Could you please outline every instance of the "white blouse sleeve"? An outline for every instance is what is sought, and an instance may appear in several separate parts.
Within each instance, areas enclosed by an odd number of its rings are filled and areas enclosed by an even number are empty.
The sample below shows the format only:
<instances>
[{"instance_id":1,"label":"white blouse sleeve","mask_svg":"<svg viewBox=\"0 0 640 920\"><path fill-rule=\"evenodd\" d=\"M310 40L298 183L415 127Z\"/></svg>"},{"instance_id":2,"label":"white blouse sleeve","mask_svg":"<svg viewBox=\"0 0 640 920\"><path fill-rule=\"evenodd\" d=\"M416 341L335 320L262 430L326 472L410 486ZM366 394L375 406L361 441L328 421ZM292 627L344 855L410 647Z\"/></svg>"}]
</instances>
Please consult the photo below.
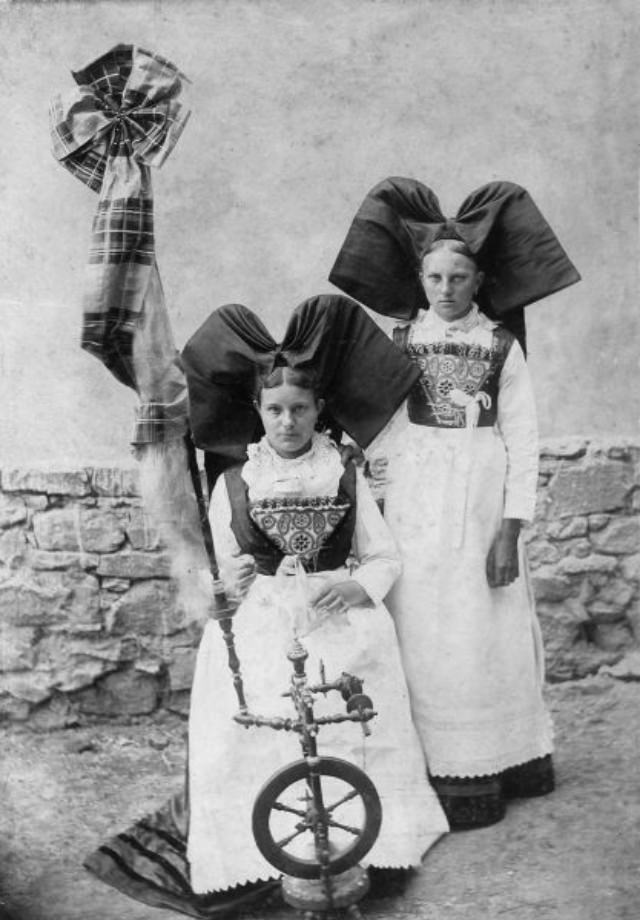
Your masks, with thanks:
<instances>
[{"instance_id":1,"label":"white blouse sleeve","mask_svg":"<svg viewBox=\"0 0 640 920\"><path fill-rule=\"evenodd\" d=\"M534 397L528 368L520 345L514 341L503 367L499 381L497 422L506 447L507 457L507 467L505 483L504 517L530 521L534 516L539 455L537 421Z\"/></svg>"},{"instance_id":2,"label":"white blouse sleeve","mask_svg":"<svg viewBox=\"0 0 640 920\"><path fill-rule=\"evenodd\" d=\"M401 563L396 545L360 470L356 472L356 521L352 543L352 550L359 564L352 574L352 578L365 590L375 605L381 603L401 571Z\"/></svg>"},{"instance_id":3,"label":"white blouse sleeve","mask_svg":"<svg viewBox=\"0 0 640 920\"><path fill-rule=\"evenodd\" d=\"M241 551L231 527L231 507L224 476L220 475L216 481L211 498L209 510L209 517L212 533L216 558L220 570L220 574L223 584L229 580L231 559L239 555Z\"/></svg>"}]
</instances>

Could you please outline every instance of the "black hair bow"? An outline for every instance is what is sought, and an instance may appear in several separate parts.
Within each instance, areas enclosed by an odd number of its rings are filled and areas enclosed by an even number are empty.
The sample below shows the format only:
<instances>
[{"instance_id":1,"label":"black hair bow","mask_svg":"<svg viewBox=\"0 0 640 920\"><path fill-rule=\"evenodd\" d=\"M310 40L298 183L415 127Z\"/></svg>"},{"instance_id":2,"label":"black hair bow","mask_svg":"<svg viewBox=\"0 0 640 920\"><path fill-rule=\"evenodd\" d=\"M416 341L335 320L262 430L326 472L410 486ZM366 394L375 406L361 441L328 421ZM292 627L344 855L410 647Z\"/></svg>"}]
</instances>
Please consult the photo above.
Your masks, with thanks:
<instances>
[{"instance_id":1,"label":"black hair bow","mask_svg":"<svg viewBox=\"0 0 640 920\"><path fill-rule=\"evenodd\" d=\"M524 307L580 280L580 276L549 225L526 190L519 185L501 181L491 182L470 194L461 205L455 218L449 220L441 213L439 201L432 190L413 178L392 177L384 180L369 192L354 218L328 279L339 288L376 312L409 321L428 305L419 275L422 259L433 242L439 237L456 235L463 240L476 257L486 276L477 299L484 312L500 321L516 335L524 346Z\"/></svg>"},{"instance_id":2,"label":"black hair bow","mask_svg":"<svg viewBox=\"0 0 640 920\"><path fill-rule=\"evenodd\" d=\"M419 370L390 340L358 304L340 295L318 295L305 301L293 311L282 343L276 343L260 319L248 308L238 304L226 305L214 311L187 343L180 359L188 381L191 424L196 446L217 455L221 468L244 459L247 445L261 436L262 428L254 403L260 379L279 365L314 371L330 422L345 431L362 447L366 447L381 430L401 403L419 375Z\"/></svg>"}]
</instances>

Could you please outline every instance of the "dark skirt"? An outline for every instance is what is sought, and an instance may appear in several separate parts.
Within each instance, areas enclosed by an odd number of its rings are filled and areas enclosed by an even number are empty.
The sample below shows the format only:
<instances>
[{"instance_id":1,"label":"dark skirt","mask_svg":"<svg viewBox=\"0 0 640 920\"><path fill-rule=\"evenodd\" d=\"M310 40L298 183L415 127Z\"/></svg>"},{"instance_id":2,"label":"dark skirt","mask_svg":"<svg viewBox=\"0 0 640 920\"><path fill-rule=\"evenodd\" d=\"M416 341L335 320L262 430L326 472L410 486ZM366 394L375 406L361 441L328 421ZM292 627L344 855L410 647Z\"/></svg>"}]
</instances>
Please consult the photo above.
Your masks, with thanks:
<instances>
[{"instance_id":1,"label":"dark skirt","mask_svg":"<svg viewBox=\"0 0 640 920\"><path fill-rule=\"evenodd\" d=\"M449 822L451 830L468 830L489 826L502 820L505 814L507 800L520 797L537 797L552 792L555 786L554 772L551 754L507 769L497 774L468 778L431 776L430 779Z\"/></svg>"},{"instance_id":2,"label":"dark skirt","mask_svg":"<svg viewBox=\"0 0 640 920\"><path fill-rule=\"evenodd\" d=\"M175 796L160 810L138 822L124 832L112 837L87 857L83 865L100 880L133 898L154 907L174 910L198 918L221 918L231 916L241 909L264 903L280 888L280 880L244 884L224 891L201 895L195 894L191 888L188 862L186 855L188 819L187 795L180 793Z\"/></svg>"},{"instance_id":3,"label":"dark skirt","mask_svg":"<svg viewBox=\"0 0 640 920\"><path fill-rule=\"evenodd\" d=\"M193 917L214 920L235 916L241 911L262 918L269 907L282 907L280 879L249 883L211 894L197 895L191 890L186 850L188 813L185 794L178 794L160 810L135 824L126 831L111 838L88 856L83 865L97 878L128 896L156 908L169 909ZM414 869L385 869L369 867L369 889L367 897L373 899L400 895L414 873Z\"/></svg>"}]
</instances>

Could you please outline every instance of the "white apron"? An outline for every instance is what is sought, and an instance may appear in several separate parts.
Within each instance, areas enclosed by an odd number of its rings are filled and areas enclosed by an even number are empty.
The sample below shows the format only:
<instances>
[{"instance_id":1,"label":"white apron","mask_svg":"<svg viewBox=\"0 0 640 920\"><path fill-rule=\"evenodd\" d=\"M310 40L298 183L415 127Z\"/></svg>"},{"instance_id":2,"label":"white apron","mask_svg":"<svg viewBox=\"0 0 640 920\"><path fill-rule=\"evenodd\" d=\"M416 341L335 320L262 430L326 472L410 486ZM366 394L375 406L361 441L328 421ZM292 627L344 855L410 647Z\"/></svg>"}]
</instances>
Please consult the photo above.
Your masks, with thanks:
<instances>
[{"instance_id":1,"label":"white apron","mask_svg":"<svg viewBox=\"0 0 640 920\"><path fill-rule=\"evenodd\" d=\"M487 554L502 519L504 507L505 446L497 430L487 427L472 431L472 463L468 464L468 432L464 429L443 429L410 424L403 433L402 455L391 462L384 514L400 549L404 568L387 601L396 623L415 724L421 739L431 775L469 777L492 774L551 752L552 745L551 723L542 699L543 651L523 551L520 552L520 577L508 587L489 588L485 571Z\"/></svg>"}]
</instances>

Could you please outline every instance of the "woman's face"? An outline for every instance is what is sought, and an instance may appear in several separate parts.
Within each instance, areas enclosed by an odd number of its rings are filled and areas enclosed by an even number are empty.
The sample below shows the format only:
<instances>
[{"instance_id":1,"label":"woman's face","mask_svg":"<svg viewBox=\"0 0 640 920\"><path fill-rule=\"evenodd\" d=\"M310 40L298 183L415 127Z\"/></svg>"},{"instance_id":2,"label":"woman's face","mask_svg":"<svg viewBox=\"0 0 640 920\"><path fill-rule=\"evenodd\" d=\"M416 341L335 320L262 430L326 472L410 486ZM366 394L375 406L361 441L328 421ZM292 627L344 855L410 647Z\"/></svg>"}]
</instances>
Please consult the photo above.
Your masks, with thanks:
<instances>
[{"instance_id":1,"label":"woman's face","mask_svg":"<svg viewBox=\"0 0 640 920\"><path fill-rule=\"evenodd\" d=\"M291 384L284 383L277 387L263 389L260 398L259 412L269 445L283 458L294 458L305 452L309 448L318 416L323 407L323 400L316 400L314 393L310 390L301 388Z\"/></svg>"},{"instance_id":2,"label":"woman's face","mask_svg":"<svg viewBox=\"0 0 640 920\"><path fill-rule=\"evenodd\" d=\"M444 247L436 250L426 256L423 263L423 284L429 304L442 319L449 322L464 316L470 308L473 298L483 279L483 275L469 258L448 248Z\"/></svg>"}]
</instances>

